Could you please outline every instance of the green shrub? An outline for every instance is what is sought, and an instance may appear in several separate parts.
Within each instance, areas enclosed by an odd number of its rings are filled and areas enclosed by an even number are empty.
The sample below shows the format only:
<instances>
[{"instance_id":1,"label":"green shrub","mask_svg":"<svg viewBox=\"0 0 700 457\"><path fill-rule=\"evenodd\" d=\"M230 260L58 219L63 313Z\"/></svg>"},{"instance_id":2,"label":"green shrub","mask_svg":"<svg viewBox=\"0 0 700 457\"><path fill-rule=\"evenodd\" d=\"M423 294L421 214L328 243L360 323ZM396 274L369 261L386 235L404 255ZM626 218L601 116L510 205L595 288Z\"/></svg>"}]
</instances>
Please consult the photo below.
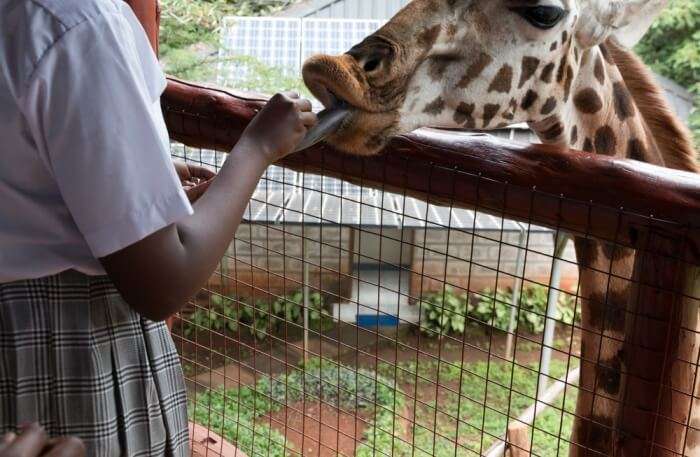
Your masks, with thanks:
<instances>
[{"instance_id":1,"label":"green shrub","mask_svg":"<svg viewBox=\"0 0 700 457\"><path fill-rule=\"evenodd\" d=\"M211 307L208 309L198 308L188 316L184 322L184 336L192 336L198 330L206 330L223 331L225 328L231 332L236 332L238 328L239 314L235 304L232 299L216 295L211 296Z\"/></svg>"},{"instance_id":2,"label":"green shrub","mask_svg":"<svg viewBox=\"0 0 700 457\"><path fill-rule=\"evenodd\" d=\"M227 389L221 388L206 390L195 395L189 405L189 415L192 420L220 434L247 454L253 456L286 457L284 436L261 421L255 421L256 417L278 410L280 405L273 402L265 393L264 382L259 385L234 389Z\"/></svg>"},{"instance_id":3,"label":"green shrub","mask_svg":"<svg viewBox=\"0 0 700 457\"><path fill-rule=\"evenodd\" d=\"M430 336L441 337L451 333L463 334L468 324L478 325L483 324L504 331L508 331L512 306L512 292L508 290L497 290L487 289L469 298L466 293L458 294L448 286L444 291L427 294L421 299L421 330ZM548 287L536 285L524 289L520 297L518 318L519 326L532 333L539 333L544 330L548 296ZM580 320L580 310L574 308L575 302L568 293L560 293L555 318L559 322L569 325Z\"/></svg>"},{"instance_id":4,"label":"green shrub","mask_svg":"<svg viewBox=\"0 0 700 457\"><path fill-rule=\"evenodd\" d=\"M359 409L370 407L380 400L378 396L387 395L387 390L390 384L374 373L368 370L351 368L329 359L322 359L315 358L309 360L306 365L293 372L270 381L269 395L275 401L283 403L290 401L303 401L305 393L307 400L321 400L326 403L353 413Z\"/></svg>"},{"instance_id":5,"label":"green shrub","mask_svg":"<svg viewBox=\"0 0 700 457\"><path fill-rule=\"evenodd\" d=\"M184 336L191 336L198 330L229 331L234 333L238 330L239 322L254 336L260 340L265 340L270 333L278 330L282 322L288 322L299 325L303 325L303 294L301 290L271 302L262 299L251 305L240 299L238 306L233 299L217 295L211 295L211 305L209 309L198 308L184 319ZM310 308L309 313L309 324L311 329L318 330L326 330L332 326L332 317L325 305L323 297L319 292L309 293Z\"/></svg>"},{"instance_id":6,"label":"green shrub","mask_svg":"<svg viewBox=\"0 0 700 457\"><path fill-rule=\"evenodd\" d=\"M295 324L302 325L304 320L303 313L303 292L299 290L285 297L277 299L273 304L273 313L280 319ZM311 329L318 330L327 330L332 324L332 316L325 305L324 297L318 292L309 292L309 325Z\"/></svg>"},{"instance_id":7,"label":"green shrub","mask_svg":"<svg viewBox=\"0 0 700 457\"><path fill-rule=\"evenodd\" d=\"M419 303L421 315L421 330L425 333L432 337L441 337L451 333L464 334L467 319L468 305L469 300L466 294L456 294L451 287L446 286L444 292L437 292L428 294L423 297Z\"/></svg>"}]
</instances>

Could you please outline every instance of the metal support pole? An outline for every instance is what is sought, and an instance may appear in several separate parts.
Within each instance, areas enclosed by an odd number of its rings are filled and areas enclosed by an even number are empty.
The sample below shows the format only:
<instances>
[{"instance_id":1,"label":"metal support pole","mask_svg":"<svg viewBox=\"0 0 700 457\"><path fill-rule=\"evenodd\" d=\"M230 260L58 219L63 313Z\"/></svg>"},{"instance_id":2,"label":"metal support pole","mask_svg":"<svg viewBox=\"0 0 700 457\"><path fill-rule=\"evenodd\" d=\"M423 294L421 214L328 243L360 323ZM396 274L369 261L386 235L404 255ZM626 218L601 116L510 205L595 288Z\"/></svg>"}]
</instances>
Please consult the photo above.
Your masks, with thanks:
<instances>
[{"instance_id":1,"label":"metal support pole","mask_svg":"<svg viewBox=\"0 0 700 457\"><path fill-rule=\"evenodd\" d=\"M513 360L515 355L514 353L514 345L515 333L517 329L518 310L522 285L524 274L524 251L526 248L525 243L527 232L524 228L521 228L518 244L518 250L516 258L515 277L512 295L511 310L506 344L505 357L509 360Z\"/></svg>"},{"instance_id":2,"label":"metal support pole","mask_svg":"<svg viewBox=\"0 0 700 457\"><path fill-rule=\"evenodd\" d=\"M568 234L559 232L555 237L555 243L552 268L549 285L549 289L544 334L541 355L540 373L538 399L545 392L548 384L550 363L552 355L552 349L554 341L554 335L556 324L557 306L560 294L559 290L560 286L561 270L561 259L569 238Z\"/></svg>"},{"instance_id":3,"label":"metal support pole","mask_svg":"<svg viewBox=\"0 0 700 457\"><path fill-rule=\"evenodd\" d=\"M305 366L308 361L309 341L309 269L308 246L307 238L304 238L303 245L303 286L302 290L303 298L303 314L304 326L303 330L304 334L303 347L304 360Z\"/></svg>"}]
</instances>

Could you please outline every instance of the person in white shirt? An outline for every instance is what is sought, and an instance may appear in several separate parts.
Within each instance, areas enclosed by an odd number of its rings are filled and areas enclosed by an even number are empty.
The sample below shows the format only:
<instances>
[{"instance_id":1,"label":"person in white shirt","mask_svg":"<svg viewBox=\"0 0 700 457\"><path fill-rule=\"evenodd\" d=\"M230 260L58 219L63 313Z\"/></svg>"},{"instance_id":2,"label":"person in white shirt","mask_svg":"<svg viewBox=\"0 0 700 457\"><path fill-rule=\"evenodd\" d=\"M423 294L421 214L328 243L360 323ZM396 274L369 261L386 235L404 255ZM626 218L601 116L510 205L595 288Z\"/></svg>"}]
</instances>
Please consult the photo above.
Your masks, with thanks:
<instances>
[{"instance_id":1,"label":"person in white shirt","mask_svg":"<svg viewBox=\"0 0 700 457\"><path fill-rule=\"evenodd\" d=\"M219 172L192 207L169 155L169 142L158 100L165 86L165 78L140 24L123 0L0 0L0 297L0 435L17 430L24 423L41 422L49 436L73 435L82 439L90 456L188 456L186 398L179 358L163 320L178 311L207 280L232 239L256 183L268 165L289 153L316 121L309 102L294 94L277 94L249 126ZM180 168L181 177L192 170Z\"/></svg>"}]
</instances>

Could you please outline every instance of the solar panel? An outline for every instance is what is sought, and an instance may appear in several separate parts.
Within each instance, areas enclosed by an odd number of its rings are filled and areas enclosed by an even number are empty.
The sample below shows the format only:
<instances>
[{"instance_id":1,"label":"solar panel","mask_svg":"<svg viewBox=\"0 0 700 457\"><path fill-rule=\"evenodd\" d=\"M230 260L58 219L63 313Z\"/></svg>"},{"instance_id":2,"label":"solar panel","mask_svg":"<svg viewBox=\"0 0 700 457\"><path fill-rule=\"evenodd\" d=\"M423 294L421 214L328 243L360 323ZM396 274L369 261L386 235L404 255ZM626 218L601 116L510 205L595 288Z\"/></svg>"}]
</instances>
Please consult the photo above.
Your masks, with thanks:
<instances>
[{"instance_id":1,"label":"solar panel","mask_svg":"<svg viewBox=\"0 0 700 457\"><path fill-rule=\"evenodd\" d=\"M386 21L374 20L336 19L302 19L302 27L301 58L303 62L314 54L327 54L334 55L343 53L382 26Z\"/></svg>"},{"instance_id":2,"label":"solar panel","mask_svg":"<svg viewBox=\"0 0 700 457\"><path fill-rule=\"evenodd\" d=\"M217 82L221 85L236 87L236 83L251 77L252 62L259 62L265 65L276 69L286 76L294 76L299 75L302 63L301 54L301 40L302 20L297 18L243 17L236 17L223 18L221 33L221 44L219 52L219 62Z\"/></svg>"}]
</instances>

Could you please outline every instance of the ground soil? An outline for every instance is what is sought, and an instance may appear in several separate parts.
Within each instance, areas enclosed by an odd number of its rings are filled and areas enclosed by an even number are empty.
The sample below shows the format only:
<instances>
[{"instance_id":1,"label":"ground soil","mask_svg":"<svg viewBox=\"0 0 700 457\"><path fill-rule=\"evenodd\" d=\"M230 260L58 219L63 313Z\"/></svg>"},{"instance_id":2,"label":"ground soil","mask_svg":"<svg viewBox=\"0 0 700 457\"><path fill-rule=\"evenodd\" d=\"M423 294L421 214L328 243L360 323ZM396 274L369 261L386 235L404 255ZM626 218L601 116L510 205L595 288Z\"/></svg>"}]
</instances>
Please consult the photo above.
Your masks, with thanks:
<instances>
[{"instance_id":1,"label":"ground soil","mask_svg":"<svg viewBox=\"0 0 700 457\"><path fill-rule=\"evenodd\" d=\"M368 422L368 417L360 417L337 409L327 404L306 401L295 403L273 414L262 417L260 421L284 434L287 440L286 445L291 455L309 457L329 457L342 456L351 457L355 455L357 446L362 440L362 436Z\"/></svg>"},{"instance_id":2,"label":"ground soil","mask_svg":"<svg viewBox=\"0 0 700 457\"><path fill-rule=\"evenodd\" d=\"M411 329L389 332L361 329L354 326L341 326L323 334L311 334L307 354L338 360L349 367L375 370L381 364L395 365L410 362L434 362L438 360L451 363L505 360L506 335L501 332L490 332L484 329L472 328L465 336L444 338L440 340L429 338ZM177 324L173 329L174 338L182 356L189 389L193 384L203 388L224 385L231 387L253 384L263 376L274 376L297 368L304 356L303 337L297 329L288 329L265 341L257 341L246 332L215 332L201 331L183 338ZM331 406L307 401L290 405L275 413L258 418L286 436L293 455L320 457L341 455L354 456L355 451L370 418L342 412ZM404 431L402 438L411 442L411 425L416 422L416 415L426 414L424 405L440 401L446 395L458 390L457 383L434 379L408 380L404 378L399 387L410 397L401 415L404 419L398 428ZM541 335L522 334L516 339L515 362L522 365L539 362L541 354ZM556 332L554 358L564 360L580 351L578 335L574 335L574 343L570 345L572 329L568 328Z\"/></svg>"}]
</instances>

